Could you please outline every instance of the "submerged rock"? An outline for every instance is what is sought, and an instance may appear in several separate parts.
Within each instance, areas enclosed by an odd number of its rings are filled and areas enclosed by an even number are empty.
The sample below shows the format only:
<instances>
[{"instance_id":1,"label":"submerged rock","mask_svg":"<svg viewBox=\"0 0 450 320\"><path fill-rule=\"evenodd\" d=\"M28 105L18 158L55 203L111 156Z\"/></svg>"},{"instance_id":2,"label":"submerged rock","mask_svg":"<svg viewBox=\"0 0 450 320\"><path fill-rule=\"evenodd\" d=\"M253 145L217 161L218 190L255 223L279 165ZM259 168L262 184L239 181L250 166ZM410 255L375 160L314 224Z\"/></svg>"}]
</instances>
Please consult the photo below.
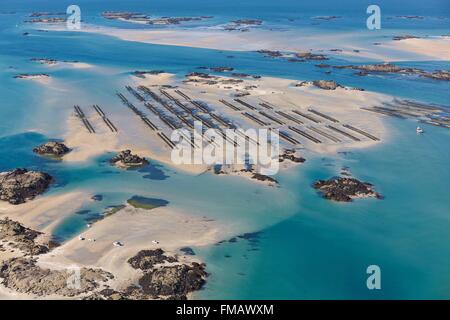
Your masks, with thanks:
<instances>
[{"instance_id":1,"label":"submerged rock","mask_svg":"<svg viewBox=\"0 0 450 320\"><path fill-rule=\"evenodd\" d=\"M52 177L46 173L35 171L29 171L26 169L16 169L12 171L0 173L0 200L7 201L12 204L20 204L25 202L44 192L49 186L52 180Z\"/></svg>"},{"instance_id":2,"label":"submerged rock","mask_svg":"<svg viewBox=\"0 0 450 320\"><path fill-rule=\"evenodd\" d=\"M181 247L183 248L178 249L186 255L193 255L191 256L195 255L195 253L193 249L189 247Z\"/></svg>"},{"instance_id":3,"label":"submerged rock","mask_svg":"<svg viewBox=\"0 0 450 320\"><path fill-rule=\"evenodd\" d=\"M33 149L33 152L37 153L41 155L50 155L54 156L61 157L71 151L70 150L65 144L64 144L60 142L50 141Z\"/></svg>"},{"instance_id":4,"label":"submerged rock","mask_svg":"<svg viewBox=\"0 0 450 320\"><path fill-rule=\"evenodd\" d=\"M110 160L110 164L111 163L119 167L128 168L132 168L145 166L149 164L149 162L143 157L139 157L138 155L132 154L130 150L125 150L120 152Z\"/></svg>"},{"instance_id":5,"label":"submerged rock","mask_svg":"<svg viewBox=\"0 0 450 320\"><path fill-rule=\"evenodd\" d=\"M383 197L380 194L374 191L372 184L366 182L362 182L354 178L334 177L327 180L319 180L314 183L313 186L316 189L322 194L324 198L337 201L346 202L350 202L354 199L359 198L363 198L374 197L380 199Z\"/></svg>"}]
</instances>

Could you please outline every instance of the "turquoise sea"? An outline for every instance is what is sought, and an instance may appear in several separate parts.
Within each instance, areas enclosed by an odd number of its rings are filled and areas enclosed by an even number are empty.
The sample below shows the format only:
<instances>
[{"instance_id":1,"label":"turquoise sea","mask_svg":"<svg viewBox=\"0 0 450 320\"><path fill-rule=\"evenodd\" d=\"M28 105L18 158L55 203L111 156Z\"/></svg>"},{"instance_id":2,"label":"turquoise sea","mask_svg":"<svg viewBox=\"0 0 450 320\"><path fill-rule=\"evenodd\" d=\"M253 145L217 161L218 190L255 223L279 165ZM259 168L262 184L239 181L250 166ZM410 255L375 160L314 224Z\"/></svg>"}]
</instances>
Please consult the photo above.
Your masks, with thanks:
<instances>
[{"instance_id":1,"label":"turquoise sea","mask_svg":"<svg viewBox=\"0 0 450 320\"><path fill-rule=\"evenodd\" d=\"M209 247L194 248L197 255L207 263L210 276L206 287L195 296L207 299L418 299L450 299L450 130L424 125L426 134L418 136L415 132L416 123L410 120L386 119L390 139L377 147L329 156L308 155L306 163L277 175L282 188L272 189L236 179L221 178L210 174L192 176L153 161L146 170L124 171L113 168L105 161L111 156L106 154L82 164L66 164L34 155L30 149L50 138L60 138L65 129L64 124L73 104L120 105L114 91L123 88L131 70L164 70L182 76L200 66L232 66L238 72L303 80L332 79L342 84L428 103L450 105L450 85L446 82L414 77L386 76L357 77L344 70L327 75L313 63L296 63L266 58L256 52L236 52L127 42L109 36L72 32L39 32L23 21L34 11L64 12L70 1L31 0L1 1L0 10L0 172L20 167L47 171L56 177L56 185L48 192L56 194L80 189L104 196L102 201L89 203L81 211L72 213L54 231L56 239L64 241L76 236L108 207L122 204L134 195L165 199L171 206L221 221L235 230L235 237ZM450 4L446 0L415 1L378 1L385 15L423 15L423 20L392 19L384 21L382 30L375 35L365 29L367 1L322 1L316 4L306 1L211 1L77 0L84 21L93 24L137 28L145 27L103 20L99 14L105 10L143 12L158 16L214 16L208 23L212 27L234 19L257 18L265 21L265 28L306 31L317 35L353 31L362 32L361 45L398 34L437 35L450 34ZM310 185L317 179L337 175L345 165L356 178L372 182L385 197L383 201L369 199L347 204L329 202L319 197ZM80 61L104 67L104 71L85 69L51 69L29 61L35 57ZM382 290L369 291L366 286L366 267L372 264L379 265L382 271ZM53 86L42 86L31 81L20 81L12 77L19 73L49 73L55 81ZM428 69L450 69L450 61L419 61L412 59L397 64ZM342 19L313 25L310 16L339 15ZM331 64L350 64L341 57L332 56ZM198 28L196 22L183 28Z\"/></svg>"}]
</instances>

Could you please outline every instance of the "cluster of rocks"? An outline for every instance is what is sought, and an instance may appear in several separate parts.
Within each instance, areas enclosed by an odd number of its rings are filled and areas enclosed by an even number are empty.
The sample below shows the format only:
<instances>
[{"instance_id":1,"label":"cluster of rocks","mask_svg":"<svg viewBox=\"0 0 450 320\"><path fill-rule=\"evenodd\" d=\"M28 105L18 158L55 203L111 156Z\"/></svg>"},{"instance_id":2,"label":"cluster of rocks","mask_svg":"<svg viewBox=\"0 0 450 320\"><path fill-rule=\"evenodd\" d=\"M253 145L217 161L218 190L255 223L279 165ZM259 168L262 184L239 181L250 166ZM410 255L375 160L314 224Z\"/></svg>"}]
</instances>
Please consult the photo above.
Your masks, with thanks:
<instances>
[{"instance_id":1,"label":"cluster of rocks","mask_svg":"<svg viewBox=\"0 0 450 320\"><path fill-rule=\"evenodd\" d=\"M300 52L295 54L296 57L301 59L308 60L328 60L329 58L322 54L317 54L310 52Z\"/></svg>"},{"instance_id":2,"label":"cluster of rocks","mask_svg":"<svg viewBox=\"0 0 450 320\"><path fill-rule=\"evenodd\" d=\"M51 16L66 15L66 13L62 12L33 12L28 16L30 17L34 17Z\"/></svg>"},{"instance_id":3,"label":"cluster of rocks","mask_svg":"<svg viewBox=\"0 0 450 320\"><path fill-rule=\"evenodd\" d=\"M35 295L40 297L44 296L55 295L70 297L75 297L97 289L111 279L113 279L113 275L100 269L82 268L75 270L60 270L46 269L39 266L36 259L24 257L16 257L3 262L0 266L0 278L2 278L2 285L17 292Z\"/></svg>"},{"instance_id":4,"label":"cluster of rocks","mask_svg":"<svg viewBox=\"0 0 450 320\"><path fill-rule=\"evenodd\" d=\"M319 191L325 199L326 199L344 202L350 202L354 199L359 198L363 198L374 197L379 199L383 198L379 193L375 192L372 184L366 182L362 182L354 178L340 177L334 177L327 180L319 180L314 183L313 187Z\"/></svg>"},{"instance_id":5,"label":"cluster of rocks","mask_svg":"<svg viewBox=\"0 0 450 320\"><path fill-rule=\"evenodd\" d=\"M166 262L171 262L169 263L177 262L177 259L174 257L165 255L163 249L157 249L155 250L143 250L133 257L128 260L128 263L135 269L147 270L152 268L156 265Z\"/></svg>"},{"instance_id":6,"label":"cluster of rocks","mask_svg":"<svg viewBox=\"0 0 450 320\"><path fill-rule=\"evenodd\" d=\"M330 60L327 56L323 54L319 54L308 51L304 52L298 52L293 54L283 53L279 51L267 50L258 50L257 52L262 54L267 57L278 58L283 58L290 62L296 62L315 61Z\"/></svg>"},{"instance_id":7,"label":"cluster of rocks","mask_svg":"<svg viewBox=\"0 0 450 320\"><path fill-rule=\"evenodd\" d=\"M146 250L141 251L135 256L127 260L133 268L141 270L144 274L139 280L139 284L144 294L155 296L163 296L170 299L185 299L188 293L201 289L206 282L207 274L205 270L205 264L193 262L189 264L180 262L175 257L166 255L162 249Z\"/></svg>"},{"instance_id":8,"label":"cluster of rocks","mask_svg":"<svg viewBox=\"0 0 450 320\"><path fill-rule=\"evenodd\" d=\"M211 16L187 17L166 17L152 18L146 14L129 12L120 12L106 11L101 14L105 19L112 20L117 20L129 22L133 23L137 23L155 25L175 25L179 24L183 22L195 21L199 21L205 19L209 19L213 17Z\"/></svg>"},{"instance_id":9,"label":"cluster of rocks","mask_svg":"<svg viewBox=\"0 0 450 320\"><path fill-rule=\"evenodd\" d=\"M40 64L55 65L59 62L58 61L54 59L42 58L33 58L29 61L40 63Z\"/></svg>"},{"instance_id":10,"label":"cluster of rocks","mask_svg":"<svg viewBox=\"0 0 450 320\"><path fill-rule=\"evenodd\" d=\"M33 149L33 152L37 153L41 155L49 155L57 157L61 157L70 152L70 149L63 143L54 141L50 141L37 147Z\"/></svg>"},{"instance_id":11,"label":"cluster of rocks","mask_svg":"<svg viewBox=\"0 0 450 320\"><path fill-rule=\"evenodd\" d=\"M400 36L394 36L392 39L395 41L399 41L409 39L419 39L420 37L412 35L402 35Z\"/></svg>"},{"instance_id":12,"label":"cluster of rocks","mask_svg":"<svg viewBox=\"0 0 450 320\"><path fill-rule=\"evenodd\" d=\"M233 20L224 27L223 29L227 31L237 31L246 32L250 30L250 28L262 25L264 21L257 19L240 19L236 20Z\"/></svg>"},{"instance_id":13,"label":"cluster of rocks","mask_svg":"<svg viewBox=\"0 0 450 320\"><path fill-rule=\"evenodd\" d=\"M4 172L0 173L0 200L7 201L10 203L15 205L23 203L46 191L52 181L52 177L47 173L35 171L29 171L26 169L19 169L21 168L8 172Z\"/></svg>"},{"instance_id":14,"label":"cluster of rocks","mask_svg":"<svg viewBox=\"0 0 450 320\"><path fill-rule=\"evenodd\" d=\"M222 85L227 86L224 88L232 89L229 85L236 85L241 84L244 80L240 79L228 78L220 77L200 72L192 72L185 75L187 79L182 82L187 83L199 83L207 85Z\"/></svg>"},{"instance_id":15,"label":"cluster of rocks","mask_svg":"<svg viewBox=\"0 0 450 320\"><path fill-rule=\"evenodd\" d=\"M132 72L132 75L139 78L145 78L146 75L157 75L166 72L163 70L157 70L141 71L137 71L139 70Z\"/></svg>"},{"instance_id":16,"label":"cluster of rocks","mask_svg":"<svg viewBox=\"0 0 450 320\"><path fill-rule=\"evenodd\" d=\"M293 161L291 162L298 163L302 163L306 161L303 157L296 156L295 154L295 150L289 149L285 149L283 153L279 155L279 162L283 162L286 160Z\"/></svg>"},{"instance_id":17,"label":"cluster of rocks","mask_svg":"<svg viewBox=\"0 0 450 320\"><path fill-rule=\"evenodd\" d=\"M120 152L117 155L110 159L110 163L119 167L128 168L133 168L145 166L149 164L149 162L143 157L137 156L139 155L132 154L130 150L124 150Z\"/></svg>"},{"instance_id":18,"label":"cluster of rocks","mask_svg":"<svg viewBox=\"0 0 450 320\"><path fill-rule=\"evenodd\" d=\"M200 66L202 67L198 67L198 69L209 70L215 72L230 72L234 70L234 68L230 67L212 67Z\"/></svg>"},{"instance_id":19,"label":"cluster of rocks","mask_svg":"<svg viewBox=\"0 0 450 320\"><path fill-rule=\"evenodd\" d=\"M240 19L231 21L233 23L239 25L262 25L263 21L259 19Z\"/></svg>"},{"instance_id":20,"label":"cluster of rocks","mask_svg":"<svg viewBox=\"0 0 450 320\"><path fill-rule=\"evenodd\" d=\"M314 20L320 20L329 21L342 18L341 16L332 15L330 16L317 16L311 18Z\"/></svg>"},{"instance_id":21,"label":"cluster of rocks","mask_svg":"<svg viewBox=\"0 0 450 320\"><path fill-rule=\"evenodd\" d=\"M45 244L41 244L37 243L37 239L42 233L25 227L21 224L8 218L0 219L0 239L8 244L10 248L17 249L21 251L26 255L37 255L42 254L48 252L52 248L58 244L52 242Z\"/></svg>"},{"instance_id":22,"label":"cluster of rocks","mask_svg":"<svg viewBox=\"0 0 450 320\"><path fill-rule=\"evenodd\" d=\"M83 299L90 300L144 300L149 299L182 300L186 300L189 293L201 289L206 282L206 278L208 275L205 270L205 264L193 262L189 263L185 262L180 262L177 257L168 255L161 249L143 250L139 252L127 261L134 269L139 270L142 274L138 281L138 285L132 284L123 290L119 291L109 288L98 290L84 297Z\"/></svg>"},{"instance_id":23,"label":"cluster of rocks","mask_svg":"<svg viewBox=\"0 0 450 320\"><path fill-rule=\"evenodd\" d=\"M284 55L282 52L278 51L269 50L261 49L263 50L258 50L257 52L262 54L267 57L272 57L274 58L279 57L283 57Z\"/></svg>"},{"instance_id":24,"label":"cluster of rocks","mask_svg":"<svg viewBox=\"0 0 450 320\"><path fill-rule=\"evenodd\" d=\"M398 15L394 17L396 17L396 18L412 20L413 19L421 20L425 18L423 16L413 15Z\"/></svg>"},{"instance_id":25,"label":"cluster of rocks","mask_svg":"<svg viewBox=\"0 0 450 320\"><path fill-rule=\"evenodd\" d=\"M371 73L391 73L402 74L417 75L437 80L450 81L450 70L436 70L431 72L423 70L418 68L402 67L388 63L382 64L356 65L332 66L336 69L351 69L360 71L356 74L362 76L367 75Z\"/></svg>"},{"instance_id":26,"label":"cluster of rocks","mask_svg":"<svg viewBox=\"0 0 450 320\"><path fill-rule=\"evenodd\" d=\"M14 75L14 78L19 79L35 79L44 78L48 78L51 77L47 74L41 73L36 74L32 74L26 73L27 74L22 74Z\"/></svg>"},{"instance_id":27,"label":"cluster of rocks","mask_svg":"<svg viewBox=\"0 0 450 320\"><path fill-rule=\"evenodd\" d=\"M303 81L296 84L294 85L297 87L302 87L310 85L312 85L318 88L326 90L334 90L338 88L345 88L345 87L332 80L315 80L313 81Z\"/></svg>"}]
</instances>

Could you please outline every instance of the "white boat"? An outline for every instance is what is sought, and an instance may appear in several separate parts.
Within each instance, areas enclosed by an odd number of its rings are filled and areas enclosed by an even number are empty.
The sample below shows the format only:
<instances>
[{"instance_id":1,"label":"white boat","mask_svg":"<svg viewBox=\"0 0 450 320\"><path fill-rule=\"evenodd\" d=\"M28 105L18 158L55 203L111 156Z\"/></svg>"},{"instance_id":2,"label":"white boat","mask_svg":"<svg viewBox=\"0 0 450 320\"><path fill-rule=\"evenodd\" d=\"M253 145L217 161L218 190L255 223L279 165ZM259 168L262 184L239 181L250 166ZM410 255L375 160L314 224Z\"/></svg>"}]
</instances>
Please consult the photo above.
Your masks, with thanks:
<instances>
[{"instance_id":1,"label":"white boat","mask_svg":"<svg viewBox=\"0 0 450 320\"><path fill-rule=\"evenodd\" d=\"M123 246L123 243L119 242L121 241L117 241L113 243L113 245L119 247Z\"/></svg>"},{"instance_id":2,"label":"white boat","mask_svg":"<svg viewBox=\"0 0 450 320\"><path fill-rule=\"evenodd\" d=\"M152 243L155 244L159 244L159 241L153 240L152 239Z\"/></svg>"},{"instance_id":3,"label":"white boat","mask_svg":"<svg viewBox=\"0 0 450 320\"><path fill-rule=\"evenodd\" d=\"M424 130L420 127L418 126L416 129L416 133L420 134L424 132Z\"/></svg>"}]
</instances>

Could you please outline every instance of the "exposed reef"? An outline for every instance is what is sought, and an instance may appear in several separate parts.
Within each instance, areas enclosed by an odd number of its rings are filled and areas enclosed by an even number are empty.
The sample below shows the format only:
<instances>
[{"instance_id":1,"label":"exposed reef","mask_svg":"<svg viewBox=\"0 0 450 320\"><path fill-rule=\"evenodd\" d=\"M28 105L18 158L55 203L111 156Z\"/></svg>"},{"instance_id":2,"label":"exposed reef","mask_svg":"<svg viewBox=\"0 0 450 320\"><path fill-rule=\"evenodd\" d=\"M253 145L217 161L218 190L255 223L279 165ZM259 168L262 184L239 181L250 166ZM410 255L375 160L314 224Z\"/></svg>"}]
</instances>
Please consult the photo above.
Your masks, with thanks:
<instances>
[{"instance_id":1,"label":"exposed reef","mask_svg":"<svg viewBox=\"0 0 450 320\"><path fill-rule=\"evenodd\" d=\"M36 74L32 74L26 73L28 74L19 74L14 76L14 78L19 79L33 79L31 80L38 79L42 79L49 78L51 77L47 74L42 73Z\"/></svg>"},{"instance_id":2,"label":"exposed reef","mask_svg":"<svg viewBox=\"0 0 450 320\"><path fill-rule=\"evenodd\" d=\"M33 153L34 152L41 155L49 155L57 157L61 157L70 152L70 150L64 143L52 141L50 141L33 149Z\"/></svg>"},{"instance_id":3,"label":"exposed reef","mask_svg":"<svg viewBox=\"0 0 450 320\"><path fill-rule=\"evenodd\" d=\"M436 70L431 72L427 71L417 68L406 67L402 67L388 63L382 64L360 65L333 66L333 68L338 69L349 69L358 70L357 75L363 76L372 73L388 73L403 74L416 75L429 78L436 80L450 81L450 70Z\"/></svg>"},{"instance_id":4,"label":"exposed reef","mask_svg":"<svg viewBox=\"0 0 450 320\"><path fill-rule=\"evenodd\" d=\"M19 223L8 218L4 218L0 220L0 239L2 242L1 249L6 250L5 247L9 247L11 249L17 249L21 251L24 255L37 255L45 253L49 251L53 247L57 245L54 241L49 241L40 243L37 241L42 234L42 233L28 228Z\"/></svg>"},{"instance_id":5,"label":"exposed reef","mask_svg":"<svg viewBox=\"0 0 450 320\"><path fill-rule=\"evenodd\" d=\"M52 177L47 173L35 171L29 171L26 169L16 169L12 171L0 173L0 200L7 201L10 203L15 205L20 204L32 199L38 195L46 191L52 181Z\"/></svg>"},{"instance_id":6,"label":"exposed reef","mask_svg":"<svg viewBox=\"0 0 450 320\"><path fill-rule=\"evenodd\" d=\"M152 70L148 71L136 71L132 72L132 75L139 78L145 78L146 75L156 75L166 72L163 70Z\"/></svg>"},{"instance_id":7,"label":"exposed reef","mask_svg":"<svg viewBox=\"0 0 450 320\"><path fill-rule=\"evenodd\" d=\"M211 16L187 17L166 17L152 18L146 14L129 12L120 12L106 11L101 14L105 19L112 20L116 20L128 22L133 23L143 24L158 25L177 25L184 22L199 21L212 18Z\"/></svg>"},{"instance_id":8,"label":"exposed reef","mask_svg":"<svg viewBox=\"0 0 450 320\"><path fill-rule=\"evenodd\" d=\"M306 161L303 157L297 156L296 156L295 152L296 154L295 150L287 149L285 149L283 153L279 155L279 162L283 162L286 160L288 160L295 163L302 163Z\"/></svg>"},{"instance_id":9,"label":"exposed reef","mask_svg":"<svg viewBox=\"0 0 450 320\"><path fill-rule=\"evenodd\" d=\"M207 274L205 270L205 264L196 263L196 262L189 263L181 262L175 257L166 255L162 249L146 250L141 251L135 256L127 260L133 268L141 270L144 274L139 280L139 284L144 294L161 297L162 296L167 299L175 299L179 300L186 299L186 295L194 291L201 289L206 282Z\"/></svg>"},{"instance_id":10,"label":"exposed reef","mask_svg":"<svg viewBox=\"0 0 450 320\"><path fill-rule=\"evenodd\" d=\"M366 182L362 182L354 178L340 177L334 177L327 180L319 180L314 183L313 187L319 191L325 199L327 199L342 202L350 202L354 199L361 198L375 197L373 198L381 199L382 197L379 193L375 192L372 184Z\"/></svg>"},{"instance_id":11,"label":"exposed reef","mask_svg":"<svg viewBox=\"0 0 450 320\"><path fill-rule=\"evenodd\" d=\"M31 294L40 297L52 295L57 295L69 297L74 297L94 290L105 284L109 280L113 278L113 275L100 269L82 268L76 270L79 274L79 278L75 276L74 270L55 270L43 268L37 265L37 260L32 258L18 257L6 261L0 265L0 278L2 278L2 285L9 289L22 293Z\"/></svg>"},{"instance_id":12,"label":"exposed reef","mask_svg":"<svg viewBox=\"0 0 450 320\"><path fill-rule=\"evenodd\" d=\"M110 163L122 168L135 168L145 166L149 164L149 162L143 157L137 156L139 155L132 154L130 150L126 150L119 152L117 155L110 159Z\"/></svg>"},{"instance_id":13,"label":"exposed reef","mask_svg":"<svg viewBox=\"0 0 450 320\"><path fill-rule=\"evenodd\" d=\"M419 39L420 37L412 35L402 35L400 36L394 36L392 39L395 41L399 41L409 39Z\"/></svg>"}]
</instances>

